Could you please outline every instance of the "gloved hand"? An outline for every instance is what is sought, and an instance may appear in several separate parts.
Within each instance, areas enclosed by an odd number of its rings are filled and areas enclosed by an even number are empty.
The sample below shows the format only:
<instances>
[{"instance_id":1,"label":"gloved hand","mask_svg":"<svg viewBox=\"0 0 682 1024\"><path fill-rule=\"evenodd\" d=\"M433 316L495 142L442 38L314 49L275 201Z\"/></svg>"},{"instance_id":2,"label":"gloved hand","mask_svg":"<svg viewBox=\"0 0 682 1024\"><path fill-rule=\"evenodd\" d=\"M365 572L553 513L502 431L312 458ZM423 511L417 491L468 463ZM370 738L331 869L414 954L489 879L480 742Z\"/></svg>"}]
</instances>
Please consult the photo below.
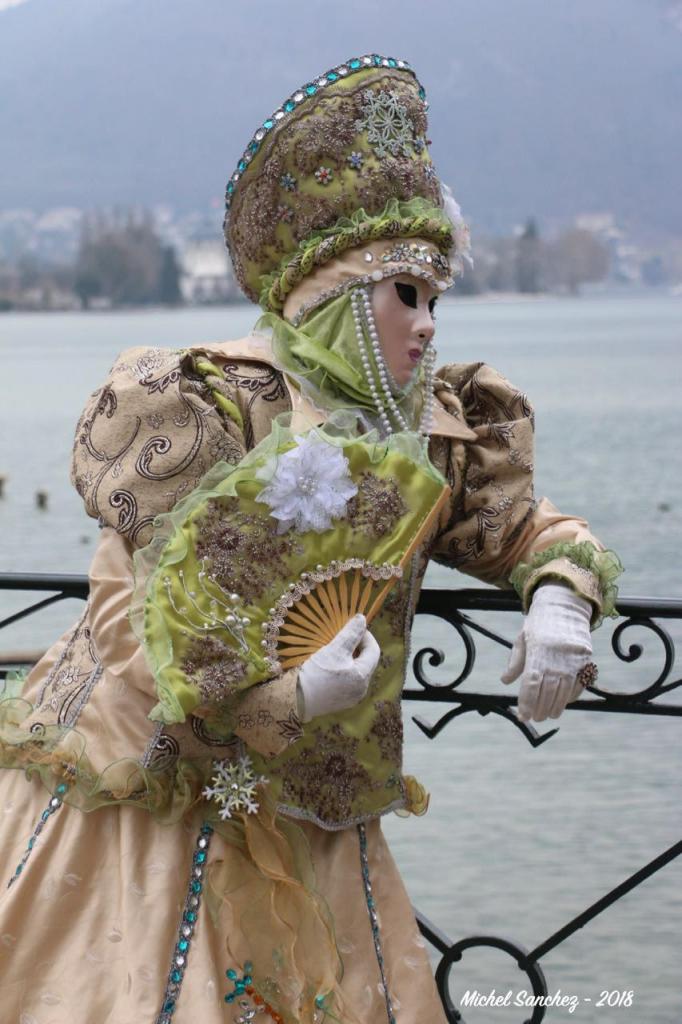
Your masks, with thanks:
<instances>
[{"instance_id":1,"label":"gloved hand","mask_svg":"<svg viewBox=\"0 0 682 1024\"><path fill-rule=\"evenodd\" d=\"M371 632L367 630L365 615L355 614L328 644L322 647L300 666L298 679L299 709L303 722L318 716L346 709L358 703L366 694L370 678L378 663L380 656L380 647ZM353 652L359 644L358 656L353 658Z\"/></svg>"},{"instance_id":2,"label":"gloved hand","mask_svg":"<svg viewBox=\"0 0 682 1024\"><path fill-rule=\"evenodd\" d=\"M567 584L543 583L535 590L522 629L513 646L507 668L501 677L502 682L508 684L521 676L518 700L517 717L522 721L533 719L538 722L548 718L558 718L566 705L582 693L583 687L576 679L577 674L590 660L592 653L590 626L592 607L590 603L573 592Z\"/></svg>"}]
</instances>

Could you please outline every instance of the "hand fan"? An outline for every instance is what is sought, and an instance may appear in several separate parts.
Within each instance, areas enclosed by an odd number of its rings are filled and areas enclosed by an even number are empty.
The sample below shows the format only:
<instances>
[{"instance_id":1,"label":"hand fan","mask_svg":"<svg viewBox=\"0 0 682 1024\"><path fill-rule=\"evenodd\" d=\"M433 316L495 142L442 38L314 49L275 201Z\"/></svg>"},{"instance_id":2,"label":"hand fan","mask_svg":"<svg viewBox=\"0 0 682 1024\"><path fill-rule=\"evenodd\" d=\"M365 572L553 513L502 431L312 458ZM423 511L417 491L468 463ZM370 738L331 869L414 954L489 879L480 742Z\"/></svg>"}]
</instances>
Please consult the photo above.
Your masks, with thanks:
<instances>
[{"instance_id":1,"label":"hand fan","mask_svg":"<svg viewBox=\"0 0 682 1024\"><path fill-rule=\"evenodd\" d=\"M164 721L180 720L198 704L245 688L299 664L330 641L353 615L362 611L370 624L421 542L429 534L451 490L428 460L415 436L398 434L382 442L355 437L342 439L316 427L303 437L284 430L247 455L237 467L222 466L223 478L213 470L191 496L168 517L173 527L147 583L144 611L144 646L156 678Z\"/></svg>"}]
</instances>

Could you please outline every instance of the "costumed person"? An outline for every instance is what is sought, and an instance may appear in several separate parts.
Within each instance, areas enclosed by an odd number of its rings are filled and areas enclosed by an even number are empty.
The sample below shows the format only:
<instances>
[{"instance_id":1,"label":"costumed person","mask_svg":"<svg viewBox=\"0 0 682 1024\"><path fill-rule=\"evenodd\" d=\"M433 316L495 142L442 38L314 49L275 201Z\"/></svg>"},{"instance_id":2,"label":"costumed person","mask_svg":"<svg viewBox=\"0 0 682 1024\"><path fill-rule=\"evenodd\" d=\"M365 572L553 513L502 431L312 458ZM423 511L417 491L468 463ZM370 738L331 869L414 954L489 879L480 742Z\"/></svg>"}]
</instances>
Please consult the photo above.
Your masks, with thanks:
<instances>
[{"instance_id":1,"label":"costumed person","mask_svg":"<svg viewBox=\"0 0 682 1024\"><path fill-rule=\"evenodd\" d=\"M0 787L2 865L9 883L0 900L0 999L6 1024L178 1024L259 1021L287 1024L445 1021L445 1017L406 892L382 835L380 818L390 811L423 813L428 799L417 781L403 774L401 704L412 619L429 558L501 587L516 587L526 614L504 681L519 679L519 717L556 717L592 677L590 631L613 612L618 561L590 532L587 522L533 496L533 412L525 395L483 362L435 367L433 307L469 257L468 233L453 197L440 185L428 151L425 93L407 62L372 55L351 59L297 90L258 128L228 182L225 233L239 285L265 312L249 338L183 350L136 349L123 353L79 420L73 455L73 479L87 511L102 524L84 615L0 704L3 772Z\"/></svg>"}]
</instances>

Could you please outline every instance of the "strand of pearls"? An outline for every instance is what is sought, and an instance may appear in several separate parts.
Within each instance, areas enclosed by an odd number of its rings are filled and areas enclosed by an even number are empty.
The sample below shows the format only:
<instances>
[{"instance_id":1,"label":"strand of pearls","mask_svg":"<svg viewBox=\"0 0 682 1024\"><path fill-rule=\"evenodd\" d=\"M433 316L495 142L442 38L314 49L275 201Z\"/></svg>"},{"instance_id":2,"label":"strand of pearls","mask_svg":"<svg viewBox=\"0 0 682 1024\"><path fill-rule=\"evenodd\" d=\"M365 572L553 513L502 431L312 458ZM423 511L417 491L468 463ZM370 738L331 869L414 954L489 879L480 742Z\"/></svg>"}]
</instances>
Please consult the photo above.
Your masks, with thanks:
<instances>
[{"instance_id":1,"label":"strand of pearls","mask_svg":"<svg viewBox=\"0 0 682 1024\"><path fill-rule=\"evenodd\" d=\"M374 319L369 289L365 286L351 290L351 303L362 367L384 432L388 435L394 431L387 411L387 407L401 431L410 431L410 426L395 401L391 385L393 381L385 361ZM417 431L427 439L433 425L433 410L434 396L433 385L436 354L433 345L429 345L423 357L424 365L424 382L425 400ZM365 338L365 325L366 325L375 360L382 396L379 393L367 350Z\"/></svg>"},{"instance_id":2,"label":"strand of pearls","mask_svg":"<svg viewBox=\"0 0 682 1024\"><path fill-rule=\"evenodd\" d=\"M392 432L392 427L384 406L379 396L366 347L361 309L361 300L358 293L361 289L352 289L351 294L351 303L359 352L364 373L384 434L388 437Z\"/></svg>"},{"instance_id":3,"label":"strand of pearls","mask_svg":"<svg viewBox=\"0 0 682 1024\"><path fill-rule=\"evenodd\" d=\"M368 332L374 355L378 373L380 386L387 404L400 430L405 431L409 429L407 421L398 407L393 396L389 383L389 374L381 348L378 333L374 319L370 296L367 289L363 288L360 295L363 306L364 319L367 325Z\"/></svg>"}]
</instances>

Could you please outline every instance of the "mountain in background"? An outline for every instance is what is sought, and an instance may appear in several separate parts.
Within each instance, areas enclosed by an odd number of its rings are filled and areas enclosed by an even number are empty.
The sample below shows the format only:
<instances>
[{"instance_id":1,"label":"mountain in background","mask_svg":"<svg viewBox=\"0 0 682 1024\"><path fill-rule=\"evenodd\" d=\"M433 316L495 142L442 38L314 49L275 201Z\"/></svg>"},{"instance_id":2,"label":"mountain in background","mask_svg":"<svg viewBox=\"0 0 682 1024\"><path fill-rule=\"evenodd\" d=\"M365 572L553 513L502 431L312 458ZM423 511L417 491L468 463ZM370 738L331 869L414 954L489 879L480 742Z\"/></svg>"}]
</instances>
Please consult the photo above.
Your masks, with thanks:
<instances>
[{"instance_id":1,"label":"mountain in background","mask_svg":"<svg viewBox=\"0 0 682 1024\"><path fill-rule=\"evenodd\" d=\"M682 163L682 16L679 3L661 0L577 0L570 4L533 0L441 0L325 3L300 0L242 3L235 0L30 0L0 11L0 208L166 203L181 211L216 205L216 232L220 231L223 185L259 122L306 80L351 56L376 51L407 58L414 66L429 94L433 159L477 230L506 231L532 214L548 229L583 212L612 211L621 225L645 238L681 235L680 170Z\"/></svg>"}]
</instances>

